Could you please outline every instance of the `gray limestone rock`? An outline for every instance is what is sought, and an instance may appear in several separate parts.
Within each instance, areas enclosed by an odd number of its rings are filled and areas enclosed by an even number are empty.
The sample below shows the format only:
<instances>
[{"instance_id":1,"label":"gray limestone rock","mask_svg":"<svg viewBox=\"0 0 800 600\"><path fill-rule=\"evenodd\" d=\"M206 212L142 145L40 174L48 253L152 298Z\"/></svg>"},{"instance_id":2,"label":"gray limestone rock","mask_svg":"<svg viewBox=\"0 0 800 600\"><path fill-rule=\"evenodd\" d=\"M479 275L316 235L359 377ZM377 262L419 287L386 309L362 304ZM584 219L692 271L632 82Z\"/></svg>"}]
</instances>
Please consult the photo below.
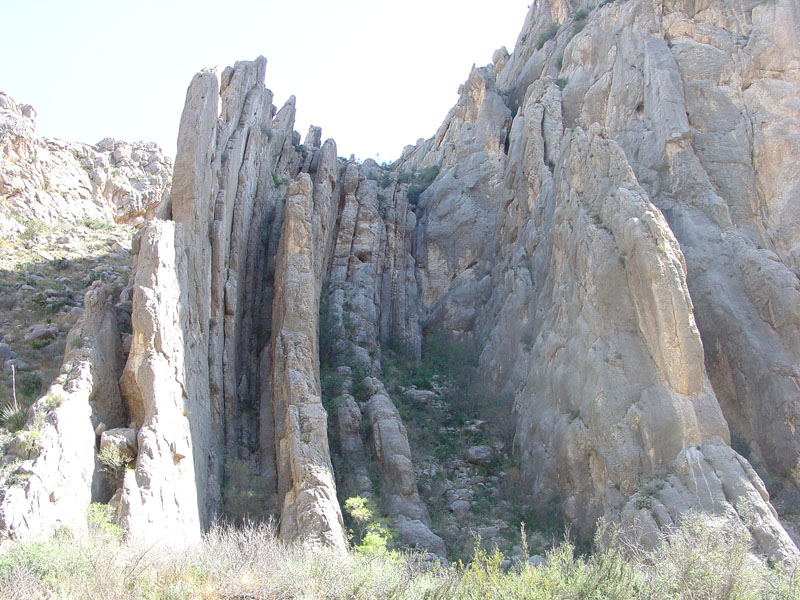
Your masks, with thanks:
<instances>
[{"instance_id":1,"label":"gray limestone rock","mask_svg":"<svg viewBox=\"0 0 800 600\"><path fill-rule=\"evenodd\" d=\"M16 357L16 355L11 349L9 345L5 343L0 343L0 362L4 362L3 363Z\"/></svg>"},{"instance_id":2,"label":"gray limestone rock","mask_svg":"<svg viewBox=\"0 0 800 600\"><path fill-rule=\"evenodd\" d=\"M419 520L411 519L403 515L399 515L392 520L392 522L397 531L399 539L405 547L428 551L442 557L446 556L446 550L445 545L442 539L431 531L427 525Z\"/></svg>"},{"instance_id":3,"label":"gray limestone rock","mask_svg":"<svg viewBox=\"0 0 800 600\"><path fill-rule=\"evenodd\" d=\"M38 326L32 328L24 337L25 341L51 340L56 338L58 334L58 329L54 327L42 327Z\"/></svg>"}]
</instances>

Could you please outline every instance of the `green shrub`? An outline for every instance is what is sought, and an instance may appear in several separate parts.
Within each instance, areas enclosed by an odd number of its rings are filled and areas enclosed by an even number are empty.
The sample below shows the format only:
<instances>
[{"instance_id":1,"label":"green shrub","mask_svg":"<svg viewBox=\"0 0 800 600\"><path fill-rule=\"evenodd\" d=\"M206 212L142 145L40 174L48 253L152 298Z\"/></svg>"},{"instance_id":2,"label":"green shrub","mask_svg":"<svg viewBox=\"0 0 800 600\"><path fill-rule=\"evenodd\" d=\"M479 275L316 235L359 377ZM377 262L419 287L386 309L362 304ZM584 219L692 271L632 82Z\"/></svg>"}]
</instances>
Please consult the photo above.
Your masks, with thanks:
<instances>
[{"instance_id":1,"label":"green shrub","mask_svg":"<svg viewBox=\"0 0 800 600\"><path fill-rule=\"evenodd\" d=\"M398 559L399 555L395 552L390 552L389 547L394 544L395 535L385 519L379 517L379 511L373 499L356 496L347 499L344 504L344 512L353 528L352 539L354 550L368 556L392 556Z\"/></svg>"},{"instance_id":2,"label":"green shrub","mask_svg":"<svg viewBox=\"0 0 800 600\"><path fill-rule=\"evenodd\" d=\"M86 557L75 551L70 545L54 540L31 542L17 545L7 552L0 555L0 590L18 586L24 589L32 585L44 590L57 590L63 577L73 577L78 573L89 574ZM9 597L47 597L43 595L33 595L27 596L13 594Z\"/></svg>"},{"instance_id":3,"label":"green shrub","mask_svg":"<svg viewBox=\"0 0 800 600\"><path fill-rule=\"evenodd\" d=\"M116 445L107 445L98 452L97 457L105 473L114 480L121 480L124 474L125 469L132 464L133 459L127 456L122 455Z\"/></svg>"},{"instance_id":4,"label":"green shrub","mask_svg":"<svg viewBox=\"0 0 800 600\"><path fill-rule=\"evenodd\" d=\"M82 223L86 227L93 230L100 231L108 231L114 229L114 223L106 220L101 219L89 218L85 218Z\"/></svg>"},{"instance_id":5,"label":"green shrub","mask_svg":"<svg viewBox=\"0 0 800 600\"><path fill-rule=\"evenodd\" d=\"M40 405L43 408L48 412L55 409L61 406L64 401L64 397L59 394L55 393L49 393L44 396L43 400Z\"/></svg>"},{"instance_id":6,"label":"green shrub","mask_svg":"<svg viewBox=\"0 0 800 600\"><path fill-rule=\"evenodd\" d=\"M8 430L13 433L23 429L27 421L27 407L23 406L15 406L9 401L0 411L0 423Z\"/></svg>"},{"instance_id":7,"label":"green shrub","mask_svg":"<svg viewBox=\"0 0 800 600\"><path fill-rule=\"evenodd\" d=\"M414 172L410 171L403 171L399 173L397 181L401 184L408 183L412 183L415 178Z\"/></svg>"},{"instance_id":8,"label":"green shrub","mask_svg":"<svg viewBox=\"0 0 800 600\"><path fill-rule=\"evenodd\" d=\"M562 90L567 86L568 80L567 78L557 78L556 81L557 86Z\"/></svg>"},{"instance_id":9,"label":"green shrub","mask_svg":"<svg viewBox=\"0 0 800 600\"><path fill-rule=\"evenodd\" d=\"M41 430L37 428L32 428L18 432L18 449L26 456L31 457L38 453L38 452L41 447Z\"/></svg>"},{"instance_id":10,"label":"green shrub","mask_svg":"<svg viewBox=\"0 0 800 600\"><path fill-rule=\"evenodd\" d=\"M552 39L557 35L560 25L559 23L553 23L544 31L540 32L539 36L536 43L535 48L538 50L542 48L546 42Z\"/></svg>"},{"instance_id":11,"label":"green shrub","mask_svg":"<svg viewBox=\"0 0 800 600\"><path fill-rule=\"evenodd\" d=\"M30 220L24 223L25 228L19 236L21 240L29 241L45 233L48 228L42 221L36 220Z\"/></svg>"},{"instance_id":12,"label":"green shrub","mask_svg":"<svg viewBox=\"0 0 800 600\"><path fill-rule=\"evenodd\" d=\"M289 183L288 179L280 178L273 172L271 175L274 187L278 188L279 187L286 185Z\"/></svg>"},{"instance_id":13,"label":"green shrub","mask_svg":"<svg viewBox=\"0 0 800 600\"><path fill-rule=\"evenodd\" d=\"M37 396L41 390L42 386L42 380L36 373L25 373L18 376L16 382L17 390L18 394L27 398L33 398Z\"/></svg>"},{"instance_id":14,"label":"green shrub","mask_svg":"<svg viewBox=\"0 0 800 600\"><path fill-rule=\"evenodd\" d=\"M437 165L432 165L414 172L410 171L404 171L399 174L398 179L398 183L403 184L410 184L407 190L407 198L409 203L414 204L418 202L421 195L431 184L436 178L440 172L440 167Z\"/></svg>"},{"instance_id":15,"label":"green shrub","mask_svg":"<svg viewBox=\"0 0 800 600\"><path fill-rule=\"evenodd\" d=\"M121 542L123 538L123 531L116 523L115 512L112 506L101 503L91 503L87 510L87 523L90 534L94 536L100 536L113 541Z\"/></svg>"},{"instance_id":16,"label":"green shrub","mask_svg":"<svg viewBox=\"0 0 800 600\"><path fill-rule=\"evenodd\" d=\"M353 374L351 394L357 402L365 402L369 400L371 395L370 389L366 384L364 380L369 375L361 369L355 368L353 370Z\"/></svg>"},{"instance_id":17,"label":"green shrub","mask_svg":"<svg viewBox=\"0 0 800 600\"><path fill-rule=\"evenodd\" d=\"M23 372L17 372L15 380L17 401L15 405L11 396L11 390L8 391L9 395L0 406L0 424L5 427L11 432L16 432L23 429L27 421L28 408L32 405L37 398L42 388L41 378L35 373Z\"/></svg>"},{"instance_id":18,"label":"green shrub","mask_svg":"<svg viewBox=\"0 0 800 600\"><path fill-rule=\"evenodd\" d=\"M39 339L33 340L28 343L33 350L39 350L49 345L53 340L45 338L41 338Z\"/></svg>"},{"instance_id":19,"label":"green shrub","mask_svg":"<svg viewBox=\"0 0 800 600\"><path fill-rule=\"evenodd\" d=\"M589 15L589 11L585 8L581 8L574 13L573 18L575 21L582 20L586 19Z\"/></svg>"},{"instance_id":20,"label":"green shrub","mask_svg":"<svg viewBox=\"0 0 800 600\"><path fill-rule=\"evenodd\" d=\"M55 269L61 271L69 269L72 265L72 261L63 257L61 257L51 262Z\"/></svg>"},{"instance_id":21,"label":"green shrub","mask_svg":"<svg viewBox=\"0 0 800 600\"><path fill-rule=\"evenodd\" d=\"M420 170L415 179L415 182L426 187L430 185L433 182L440 172L440 167L437 165L431 165Z\"/></svg>"}]
</instances>

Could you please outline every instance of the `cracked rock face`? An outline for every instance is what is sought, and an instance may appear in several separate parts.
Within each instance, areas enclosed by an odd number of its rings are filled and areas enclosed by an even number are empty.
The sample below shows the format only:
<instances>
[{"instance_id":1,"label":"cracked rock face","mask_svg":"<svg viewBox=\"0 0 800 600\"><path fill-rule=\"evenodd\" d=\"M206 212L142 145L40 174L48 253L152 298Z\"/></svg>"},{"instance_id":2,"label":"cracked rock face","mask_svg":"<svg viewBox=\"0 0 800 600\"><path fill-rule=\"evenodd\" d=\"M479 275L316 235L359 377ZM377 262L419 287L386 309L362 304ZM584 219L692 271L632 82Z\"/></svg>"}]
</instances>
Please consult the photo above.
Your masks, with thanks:
<instances>
[{"instance_id":1,"label":"cracked rock face","mask_svg":"<svg viewBox=\"0 0 800 600\"><path fill-rule=\"evenodd\" d=\"M310 545L346 549L340 502L352 495L373 496L399 532L401 545L447 554L420 494L407 428L381 376L389 344L419 359L425 331L443 331L451 340L478 347L486 400L513 410L514 442L525 496L542 512L553 507L585 537L602 517L646 544L688 512L698 512L750 533L758 551L775 559L797 559L798 550L780 523L762 479L768 475L784 481L784 494L797 494L800 336L797 205L799 191L797 99L800 95L800 18L795 2L626 0L577 11L566 0L540 0L533 4L513 52L497 50L490 65L472 69L456 104L434 136L407 148L392 168L337 159L335 143L313 126L303 144L294 129L294 97L278 110L265 86L265 58L196 75L187 91L169 204L150 214L135 243L131 350L92 374L122 370L119 388L100 377L111 393L110 407L92 403L90 385L71 401L85 413L86 439L75 437L74 473L84 506L92 496L94 416L106 410L107 427L136 429L138 454L117 490L104 486L131 538L179 543L195 540L231 499L233 474L242 468L257 482L259 510L279 515L282 537ZM0 507L4 535L23 535L43 504L31 476L25 502L20 484L7 484ZM464 459L474 465L491 465L496 448L474 445ZM321 386L321 355L336 377L330 399ZM42 528L78 514L56 502ZM62 443L48 433L32 471ZM448 498L454 514L470 510L469 497ZM87 304L83 327L104 328ZM20 140L32 126L20 115L13 134ZM410 390L411 401L433 402L434 393Z\"/></svg>"}]
</instances>

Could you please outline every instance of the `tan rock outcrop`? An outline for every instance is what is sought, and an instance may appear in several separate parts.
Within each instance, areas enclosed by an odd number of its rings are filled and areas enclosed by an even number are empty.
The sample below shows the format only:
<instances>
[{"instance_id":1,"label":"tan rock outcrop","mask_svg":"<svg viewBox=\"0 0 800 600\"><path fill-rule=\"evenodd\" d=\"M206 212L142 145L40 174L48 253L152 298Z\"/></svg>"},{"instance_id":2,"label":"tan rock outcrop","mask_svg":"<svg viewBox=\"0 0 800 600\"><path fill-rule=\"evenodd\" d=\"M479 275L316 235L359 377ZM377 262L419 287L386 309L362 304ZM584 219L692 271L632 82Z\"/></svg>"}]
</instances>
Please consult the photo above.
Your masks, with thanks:
<instances>
[{"instance_id":1,"label":"tan rock outcrop","mask_svg":"<svg viewBox=\"0 0 800 600\"><path fill-rule=\"evenodd\" d=\"M176 253L176 242L180 243L179 230L173 222L155 221L146 225L140 237L135 276L132 320L134 332L129 357L120 383L130 416L138 429L138 455L134 470L125 471L118 520L131 538L156 543L178 544L199 539L201 520L195 471L196 442L193 438L189 418L199 407L189 403L185 390L191 385L187 382L186 345L182 307L186 306L186 256Z\"/></svg>"},{"instance_id":2,"label":"tan rock outcrop","mask_svg":"<svg viewBox=\"0 0 800 600\"><path fill-rule=\"evenodd\" d=\"M142 421L136 470L125 478L119 514L130 535L159 540L174 526L182 531L168 534L172 543L192 540L221 512L225 469L242 460L263 477L257 512L281 511L281 531L286 539L346 548L327 445L326 416L320 401L316 318L323 275L332 249L338 203L335 193L339 167L333 142L310 148L295 146L293 98L276 114L271 94L264 86L264 58L218 72L206 71L197 75L189 88L179 136L170 220L149 222L139 240L133 306L134 336L122 386L132 414ZM285 200L287 182L304 164L314 175L302 175ZM305 453L306 437L314 443ZM163 497L170 507L158 506Z\"/></svg>"},{"instance_id":3,"label":"tan rock outcrop","mask_svg":"<svg viewBox=\"0 0 800 600\"><path fill-rule=\"evenodd\" d=\"M671 497L662 502L674 519L685 509L718 513L748 527L762 551L780 558L797 554L763 495L748 492L719 498L713 507L703 500L683 462L693 446L718 448L719 458L730 463L726 417L738 435L752 442L760 430L768 447L783 439L784 451L794 443L782 431L798 404L784 401L797 393L782 386L793 345L793 326L777 325L771 333L764 306L791 302L796 286L777 274L790 266L757 249L765 225L746 204L756 197L748 138L756 135L748 122L742 82L751 51L741 46L749 16L720 2L703 14L679 5L632 1L589 9L581 32L560 2L543 2L533 6L523 34L498 83L519 108L510 133L505 202L495 238L499 252L493 278L495 292L479 326L489 335L482 354L483 372L515 399L519 420L516 443L535 498L561 495L563 515L588 532L599 515L619 515L620 503L650 477L679 472L691 501ZM727 488L755 489L742 470L726 469ZM764 452L765 462L787 475L792 459ZM770 366L752 341L769 339ZM755 259L763 266L756 287L751 276L760 269L737 265ZM771 382L759 389L757 401L745 381ZM760 10L753 9L751 26L758 27ZM554 34L548 28L552 21L564 23ZM677 38L702 37L701 43Z\"/></svg>"},{"instance_id":4,"label":"tan rock outcrop","mask_svg":"<svg viewBox=\"0 0 800 600\"><path fill-rule=\"evenodd\" d=\"M325 223L319 217L329 212L324 203L314 203L311 178L305 174L289 185L284 214L284 224L276 262L275 296L273 314L272 382L277 444L278 492L283 501L281 512L281 536L308 544L328 546L344 551L346 547L341 513L338 503L327 438L327 415L322 405L319 376L318 326L320 278L324 255L319 256L319 240L324 238ZM320 237L314 236L316 223L322 230ZM327 195L328 205L332 199Z\"/></svg>"}]
</instances>

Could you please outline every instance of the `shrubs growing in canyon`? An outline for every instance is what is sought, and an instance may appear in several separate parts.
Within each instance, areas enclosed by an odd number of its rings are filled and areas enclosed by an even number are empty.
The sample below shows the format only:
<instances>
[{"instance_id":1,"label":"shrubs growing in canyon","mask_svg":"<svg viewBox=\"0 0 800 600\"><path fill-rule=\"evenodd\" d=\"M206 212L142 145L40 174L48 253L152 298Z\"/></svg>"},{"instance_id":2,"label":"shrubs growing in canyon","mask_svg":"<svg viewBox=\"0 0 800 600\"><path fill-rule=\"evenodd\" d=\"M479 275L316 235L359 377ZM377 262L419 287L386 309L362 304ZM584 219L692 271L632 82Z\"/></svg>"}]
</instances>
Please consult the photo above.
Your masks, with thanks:
<instances>
[{"instance_id":1,"label":"shrubs growing in canyon","mask_svg":"<svg viewBox=\"0 0 800 600\"><path fill-rule=\"evenodd\" d=\"M379 517L379 510L374 500L357 496L346 499L343 506L346 523L349 527L350 540L354 550L368 556L378 556L400 558L398 553L387 548L394 543L395 533L390 526L387 519Z\"/></svg>"},{"instance_id":2,"label":"shrubs growing in canyon","mask_svg":"<svg viewBox=\"0 0 800 600\"><path fill-rule=\"evenodd\" d=\"M125 470L133 461L132 457L125 456L121 453L119 447L115 445L106 445L97 453L97 458L101 464L104 471L113 481L121 481Z\"/></svg>"}]
</instances>

